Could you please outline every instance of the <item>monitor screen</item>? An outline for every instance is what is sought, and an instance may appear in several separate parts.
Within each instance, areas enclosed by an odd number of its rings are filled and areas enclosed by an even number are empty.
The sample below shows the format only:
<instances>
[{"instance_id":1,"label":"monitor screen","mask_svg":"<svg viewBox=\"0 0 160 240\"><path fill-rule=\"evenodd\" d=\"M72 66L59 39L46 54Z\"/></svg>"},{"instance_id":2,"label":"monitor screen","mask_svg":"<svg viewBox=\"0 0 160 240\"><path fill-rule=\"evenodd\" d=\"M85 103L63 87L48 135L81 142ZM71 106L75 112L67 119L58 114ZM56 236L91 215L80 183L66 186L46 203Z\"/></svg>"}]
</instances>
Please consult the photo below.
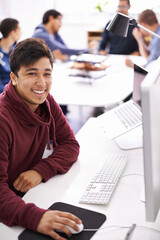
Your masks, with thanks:
<instances>
[{"instance_id":1,"label":"monitor screen","mask_svg":"<svg viewBox=\"0 0 160 240\"><path fill-rule=\"evenodd\" d=\"M141 105L141 96L140 87L143 80L147 74L148 73L145 69L141 67L136 64L134 64L134 76L133 91L132 97L133 101L134 101L138 104Z\"/></svg>"},{"instance_id":2,"label":"monitor screen","mask_svg":"<svg viewBox=\"0 0 160 240\"><path fill-rule=\"evenodd\" d=\"M145 192L146 217L146 220L151 222L155 220L160 208L160 56L155 63L155 64L151 70L147 75L143 81L141 85L142 108L143 120L143 146L144 170Z\"/></svg>"}]
</instances>

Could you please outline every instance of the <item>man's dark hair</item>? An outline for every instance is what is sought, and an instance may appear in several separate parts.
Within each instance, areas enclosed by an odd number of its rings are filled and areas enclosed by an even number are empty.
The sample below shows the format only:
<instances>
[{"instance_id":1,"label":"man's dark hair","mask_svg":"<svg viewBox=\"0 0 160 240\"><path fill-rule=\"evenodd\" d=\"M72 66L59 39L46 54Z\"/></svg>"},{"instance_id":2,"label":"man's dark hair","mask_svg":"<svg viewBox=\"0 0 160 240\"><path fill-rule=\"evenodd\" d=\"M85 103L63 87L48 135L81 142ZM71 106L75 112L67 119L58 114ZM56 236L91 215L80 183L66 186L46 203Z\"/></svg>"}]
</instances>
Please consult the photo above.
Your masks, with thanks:
<instances>
[{"instance_id":1,"label":"man's dark hair","mask_svg":"<svg viewBox=\"0 0 160 240\"><path fill-rule=\"evenodd\" d=\"M2 33L3 37L3 38L7 38L10 32L17 29L19 23L16 19L10 18L6 18L2 20L0 24L0 32Z\"/></svg>"},{"instance_id":2,"label":"man's dark hair","mask_svg":"<svg viewBox=\"0 0 160 240\"><path fill-rule=\"evenodd\" d=\"M140 23L144 23L147 24L151 26L154 24L157 24L158 22L158 20L156 16L155 12L150 9L147 9L143 11L139 14L138 18L138 22Z\"/></svg>"},{"instance_id":3,"label":"man's dark hair","mask_svg":"<svg viewBox=\"0 0 160 240\"><path fill-rule=\"evenodd\" d=\"M17 76L18 76L18 72L21 66L29 66L33 64L41 58L43 57L47 57L48 58L50 62L52 67L53 67L53 58L52 54L50 50L43 40L39 39L32 38L28 38L16 44L10 56L10 68L13 73Z\"/></svg>"},{"instance_id":4,"label":"man's dark hair","mask_svg":"<svg viewBox=\"0 0 160 240\"><path fill-rule=\"evenodd\" d=\"M49 19L50 16L54 16L52 17L57 18L58 16L62 16L63 15L59 12L53 9L51 9L49 10L44 13L42 23L44 24L48 23Z\"/></svg>"}]
</instances>

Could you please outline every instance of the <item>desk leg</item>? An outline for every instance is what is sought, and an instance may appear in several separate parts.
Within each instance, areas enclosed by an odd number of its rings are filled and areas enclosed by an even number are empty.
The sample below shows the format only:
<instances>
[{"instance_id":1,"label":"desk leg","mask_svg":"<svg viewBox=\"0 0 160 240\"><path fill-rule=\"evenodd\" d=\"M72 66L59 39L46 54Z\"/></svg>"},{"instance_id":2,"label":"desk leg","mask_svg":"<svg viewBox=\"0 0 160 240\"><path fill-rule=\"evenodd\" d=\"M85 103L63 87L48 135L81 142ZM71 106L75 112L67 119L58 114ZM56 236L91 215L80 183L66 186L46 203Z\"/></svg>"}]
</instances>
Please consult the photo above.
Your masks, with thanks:
<instances>
[{"instance_id":1,"label":"desk leg","mask_svg":"<svg viewBox=\"0 0 160 240\"><path fill-rule=\"evenodd\" d=\"M67 114L67 118L69 123L71 127L74 131L75 135L85 123L88 119L88 118L92 116L93 107L89 107L81 105L71 106L70 104L68 107L69 113Z\"/></svg>"}]
</instances>

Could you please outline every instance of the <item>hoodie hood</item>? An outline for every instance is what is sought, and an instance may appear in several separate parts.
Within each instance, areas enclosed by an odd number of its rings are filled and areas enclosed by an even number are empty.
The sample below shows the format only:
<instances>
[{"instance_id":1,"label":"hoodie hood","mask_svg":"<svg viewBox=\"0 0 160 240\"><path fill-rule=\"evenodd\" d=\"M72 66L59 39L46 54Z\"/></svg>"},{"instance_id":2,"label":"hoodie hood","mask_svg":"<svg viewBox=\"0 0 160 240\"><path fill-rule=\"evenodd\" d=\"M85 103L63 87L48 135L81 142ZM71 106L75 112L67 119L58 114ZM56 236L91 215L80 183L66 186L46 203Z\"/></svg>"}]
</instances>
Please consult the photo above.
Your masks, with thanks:
<instances>
[{"instance_id":1,"label":"hoodie hood","mask_svg":"<svg viewBox=\"0 0 160 240\"><path fill-rule=\"evenodd\" d=\"M39 24L35 29L34 34L36 34L40 32L44 32L48 33L45 27L44 28L44 24L40 23L42 24Z\"/></svg>"},{"instance_id":2,"label":"hoodie hood","mask_svg":"<svg viewBox=\"0 0 160 240\"><path fill-rule=\"evenodd\" d=\"M50 108L50 104L47 98L42 104L41 103L35 112L32 112L30 108L28 106L19 96L16 92L14 86L13 87L11 80L5 87L4 91L0 96L0 102L2 97L3 99L4 97L4 101L7 106L7 108L11 110L14 114L12 115L17 115L19 119L26 123L24 124L29 126L31 126L29 125L46 127L48 139L47 142L48 149L50 149L50 140L52 140L54 146L57 146L57 143L55 135L55 123L52 116Z\"/></svg>"}]
</instances>

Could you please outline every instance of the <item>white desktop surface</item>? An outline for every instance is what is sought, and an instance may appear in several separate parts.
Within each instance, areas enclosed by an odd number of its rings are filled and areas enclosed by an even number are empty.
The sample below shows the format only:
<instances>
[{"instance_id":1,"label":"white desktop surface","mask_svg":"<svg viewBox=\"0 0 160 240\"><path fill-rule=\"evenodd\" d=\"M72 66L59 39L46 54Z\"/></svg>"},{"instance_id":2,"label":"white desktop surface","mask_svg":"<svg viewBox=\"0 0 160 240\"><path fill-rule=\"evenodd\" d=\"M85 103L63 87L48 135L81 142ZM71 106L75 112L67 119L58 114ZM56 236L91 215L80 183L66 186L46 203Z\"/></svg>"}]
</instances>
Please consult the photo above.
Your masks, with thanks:
<instances>
[{"instance_id":1,"label":"white desktop surface","mask_svg":"<svg viewBox=\"0 0 160 240\"><path fill-rule=\"evenodd\" d=\"M101 226L106 228L100 230L91 238L94 240L124 240L128 229L122 229L118 227L110 227L113 226L126 226L130 227L134 222L138 226L151 227L160 231L160 214L159 214L155 223L146 223L145 218L145 205L140 199L143 188L143 168L142 149L129 150L127 151L121 150L113 140L109 140L99 125L99 121L95 118L90 118L78 133L76 136L80 144L80 152L79 159L72 167L67 174L55 176L45 183L40 184L28 192L23 199L27 202L25 203L32 202L42 208L47 208L55 202L63 202L106 214L107 218L106 222ZM108 205L96 205L80 204L79 200L88 182L95 171L99 163L107 153L124 153L128 155L128 162L122 175L133 174L141 174L139 175L131 175L121 178L112 196ZM137 227L133 233L132 240L160 240L160 233L155 232L148 229ZM1 223L0 224L0 239L4 240L8 239L17 240L19 235L25 229L21 227L8 227Z\"/></svg>"},{"instance_id":2,"label":"white desktop surface","mask_svg":"<svg viewBox=\"0 0 160 240\"><path fill-rule=\"evenodd\" d=\"M84 78L72 77L68 77L69 69L69 63L54 63L53 70L53 81L52 85L51 92L57 102L62 105L78 105L98 107L105 106L107 107L118 103L121 101L131 93L133 89L133 69L126 66L125 63L126 56L122 55L108 55L107 59L105 62L106 65L109 66L106 71L106 75L103 77L92 81L92 83L87 83L89 82L84 83ZM132 60L138 64L143 64L145 60L141 57L137 56L129 56Z\"/></svg>"}]
</instances>

